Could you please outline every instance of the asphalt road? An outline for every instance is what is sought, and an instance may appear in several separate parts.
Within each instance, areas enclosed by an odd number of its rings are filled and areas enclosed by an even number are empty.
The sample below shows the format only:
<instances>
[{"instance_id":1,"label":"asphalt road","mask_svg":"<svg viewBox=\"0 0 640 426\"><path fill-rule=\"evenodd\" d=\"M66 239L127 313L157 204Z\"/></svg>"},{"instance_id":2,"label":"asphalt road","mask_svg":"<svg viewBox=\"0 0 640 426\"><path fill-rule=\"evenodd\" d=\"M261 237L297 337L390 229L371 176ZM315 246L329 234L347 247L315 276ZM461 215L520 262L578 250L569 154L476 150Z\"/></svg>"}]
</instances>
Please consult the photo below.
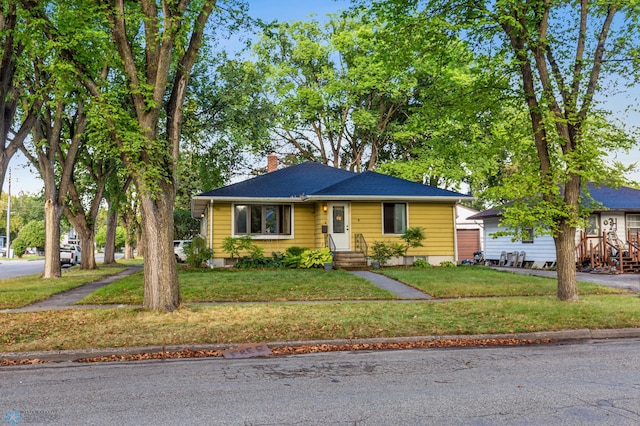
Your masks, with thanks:
<instances>
[{"instance_id":1,"label":"asphalt road","mask_svg":"<svg viewBox=\"0 0 640 426\"><path fill-rule=\"evenodd\" d=\"M482 348L326 353L288 357L233 360L219 358L116 363L13 367L0 368L0 419L20 419L23 425L39 423L73 425L166 425L173 424L206 425L420 425L635 425L640 424L640 339L595 340L559 345L542 345L507 348Z\"/></svg>"},{"instance_id":2,"label":"asphalt road","mask_svg":"<svg viewBox=\"0 0 640 426\"><path fill-rule=\"evenodd\" d=\"M42 273L44 268L44 260L34 260L32 261L16 259L8 260L0 257L0 279L5 279L34 274Z\"/></svg>"},{"instance_id":3,"label":"asphalt road","mask_svg":"<svg viewBox=\"0 0 640 426\"><path fill-rule=\"evenodd\" d=\"M8 260L0 257L0 280L17 277L42 273L44 269L44 260L28 260L14 259ZM96 261L101 262L105 256L101 253L96 253ZM116 254L116 258L122 257L122 254ZM63 268L68 268L68 265L63 265Z\"/></svg>"}]
</instances>

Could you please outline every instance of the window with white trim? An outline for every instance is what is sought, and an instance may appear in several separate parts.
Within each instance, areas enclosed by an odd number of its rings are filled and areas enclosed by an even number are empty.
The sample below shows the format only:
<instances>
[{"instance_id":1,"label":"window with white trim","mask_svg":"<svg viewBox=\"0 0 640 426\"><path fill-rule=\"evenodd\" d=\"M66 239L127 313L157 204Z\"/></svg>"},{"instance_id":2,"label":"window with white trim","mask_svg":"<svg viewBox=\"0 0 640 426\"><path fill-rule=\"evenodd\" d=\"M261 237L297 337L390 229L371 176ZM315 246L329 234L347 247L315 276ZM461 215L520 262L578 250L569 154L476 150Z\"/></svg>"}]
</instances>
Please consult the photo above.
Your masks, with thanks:
<instances>
[{"instance_id":1,"label":"window with white trim","mask_svg":"<svg viewBox=\"0 0 640 426\"><path fill-rule=\"evenodd\" d=\"M640 214L626 214L626 223L627 231L631 233L631 239L640 237Z\"/></svg>"},{"instance_id":2,"label":"window with white trim","mask_svg":"<svg viewBox=\"0 0 640 426\"><path fill-rule=\"evenodd\" d=\"M400 234L404 233L407 227L407 207L406 203L383 203L383 234Z\"/></svg>"},{"instance_id":3,"label":"window with white trim","mask_svg":"<svg viewBox=\"0 0 640 426\"><path fill-rule=\"evenodd\" d=\"M239 235L291 235L291 205L234 205L234 234Z\"/></svg>"},{"instance_id":4,"label":"window with white trim","mask_svg":"<svg viewBox=\"0 0 640 426\"><path fill-rule=\"evenodd\" d=\"M521 242L524 243L534 243L534 237L533 228L522 228L521 231Z\"/></svg>"},{"instance_id":5,"label":"window with white trim","mask_svg":"<svg viewBox=\"0 0 640 426\"><path fill-rule=\"evenodd\" d=\"M592 214L587 218L586 227L586 231L587 235L592 235L601 236L600 225L600 218L599 214Z\"/></svg>"}]
</instances>

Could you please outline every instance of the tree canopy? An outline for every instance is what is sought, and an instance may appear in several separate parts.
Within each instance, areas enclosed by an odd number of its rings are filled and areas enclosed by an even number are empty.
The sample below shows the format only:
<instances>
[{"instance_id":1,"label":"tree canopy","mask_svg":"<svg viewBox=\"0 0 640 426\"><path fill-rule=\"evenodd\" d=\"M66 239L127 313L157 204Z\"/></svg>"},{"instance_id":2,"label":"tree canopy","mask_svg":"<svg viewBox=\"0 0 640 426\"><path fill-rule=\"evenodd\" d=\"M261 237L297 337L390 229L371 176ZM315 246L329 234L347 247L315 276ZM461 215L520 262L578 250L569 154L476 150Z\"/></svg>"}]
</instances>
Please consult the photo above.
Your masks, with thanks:
<instances>
[{"instance_id":1,"label":"tree canopy","mask_svg":"<svg viewBox=\"0 0 640 426\"><path fill-rule=\"evenodd\" d=\"M537 233L550 233L555 239L558 265L558 297L562 300L577 300L575 261L575 232L585 216L580 200L588 182L618 184L624 181L620 165L610 165L606 160L606 154L613 149L629 149L636 142L614 123L598 103L598 95L606 96L604 89L620 81L633 82L638 70L637 54L640 44L638 21L639 11L636 2L549 1L539 0L524 2L512 0L488 1L453 0L413 1L377 1L375 6L396 21L403 20L406 14L417 12L441 22L447 22L453 32L474 45L475 50L484 54L495 67L500 67L511 82L513 96L528 114L529 132L509 135L516 149L510 149L503 167L502 185L493 187L487 194L494 199L515 201L505 209L503 223L516 231L525 227L533 227Z\"/></svg>"}]
</instances>

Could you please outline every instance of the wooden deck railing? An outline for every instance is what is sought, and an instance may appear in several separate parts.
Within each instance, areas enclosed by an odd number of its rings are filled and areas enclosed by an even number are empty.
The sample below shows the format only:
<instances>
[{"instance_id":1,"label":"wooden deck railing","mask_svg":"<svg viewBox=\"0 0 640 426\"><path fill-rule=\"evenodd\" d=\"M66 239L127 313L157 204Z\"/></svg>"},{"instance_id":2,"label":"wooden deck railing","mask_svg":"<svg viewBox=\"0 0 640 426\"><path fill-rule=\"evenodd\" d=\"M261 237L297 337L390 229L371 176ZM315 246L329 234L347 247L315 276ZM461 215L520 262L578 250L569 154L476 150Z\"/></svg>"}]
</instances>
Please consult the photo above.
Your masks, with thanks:
<instances>
[{"instance_id":1,"label":"wooden deck railing","mask_svg":"<svg viewBox=\"0 0 640 426\"><path fill-rule=\"evenodd\" d=\"M588 265L592 268L605 265L612 266L616 266L619 272L623 272L634 269L631 265L638 265L640 262L640 240L637 235L633 236L629 231L627 235L626 245L616 238L612 241L605 232L600 236L589 236L581 231L581 237L579 242L576 247L576 261L578 265Z\"/></svg>"}]
</instances>

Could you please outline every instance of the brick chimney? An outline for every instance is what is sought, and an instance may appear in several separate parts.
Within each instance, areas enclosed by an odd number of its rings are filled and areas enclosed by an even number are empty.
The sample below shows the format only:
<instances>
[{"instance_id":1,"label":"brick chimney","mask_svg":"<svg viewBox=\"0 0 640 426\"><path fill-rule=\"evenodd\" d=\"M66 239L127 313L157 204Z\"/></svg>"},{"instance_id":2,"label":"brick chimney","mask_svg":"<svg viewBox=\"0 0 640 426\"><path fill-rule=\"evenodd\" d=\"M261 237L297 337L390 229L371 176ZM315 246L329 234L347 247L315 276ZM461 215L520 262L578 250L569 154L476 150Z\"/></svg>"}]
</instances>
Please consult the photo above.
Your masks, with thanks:
<instances>
[{"instance_id":1,"label":"brick chimney","mask_svg":"<svg viewBox=\"0 0 640 426\"><path fill-rule=\"evenodd\" d=\"M267 156L268 161L267 168L267 172L272 172L277 170L278 168L278 159L276 155L275 154L271 154Z\"/></svg>"}]
</instances>

